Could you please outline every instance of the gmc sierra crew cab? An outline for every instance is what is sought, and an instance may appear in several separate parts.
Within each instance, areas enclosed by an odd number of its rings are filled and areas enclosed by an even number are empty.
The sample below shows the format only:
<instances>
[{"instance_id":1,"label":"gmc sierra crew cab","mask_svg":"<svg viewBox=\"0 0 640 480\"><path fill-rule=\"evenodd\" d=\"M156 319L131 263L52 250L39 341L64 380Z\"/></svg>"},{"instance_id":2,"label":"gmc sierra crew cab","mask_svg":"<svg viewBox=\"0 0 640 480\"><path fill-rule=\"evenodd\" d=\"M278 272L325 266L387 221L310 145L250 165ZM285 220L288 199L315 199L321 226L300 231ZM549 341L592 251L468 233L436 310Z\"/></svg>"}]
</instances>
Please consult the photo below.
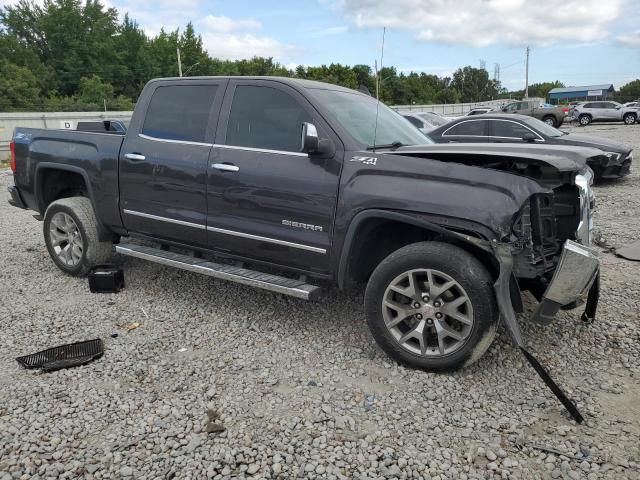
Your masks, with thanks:
<instances>
[{"instance_id":1,"label":"gmc sierra crew cab","mask_svg":"<svg viewBox=\"0 0 640 480\"><path fill-rule=\"evenodd\" d=\"M375 340L393 358L411 366L435 370L455 369L477 360L491 344L500 317L518 346L526 349L515 313L523 311L521 290L529 290L540 302L533 320L549 322L559 309L573 308L587 300L584 318L592 318L597 300L599 263L590 243L592 196L591 173L585 162L599 150L575 147L497 144L435 145L399 115L366 94L325 83L276 77L206 77L152 80L144 88L125 134L16 128L11 146L14 183L9 189L12 205L35 210L43 220L44 240L53 262L68 275L83 275L117 253L307 299L313 299L327 283L348 291L365 284L364 305L367 321Z\"/></svg>"}]
</instances>

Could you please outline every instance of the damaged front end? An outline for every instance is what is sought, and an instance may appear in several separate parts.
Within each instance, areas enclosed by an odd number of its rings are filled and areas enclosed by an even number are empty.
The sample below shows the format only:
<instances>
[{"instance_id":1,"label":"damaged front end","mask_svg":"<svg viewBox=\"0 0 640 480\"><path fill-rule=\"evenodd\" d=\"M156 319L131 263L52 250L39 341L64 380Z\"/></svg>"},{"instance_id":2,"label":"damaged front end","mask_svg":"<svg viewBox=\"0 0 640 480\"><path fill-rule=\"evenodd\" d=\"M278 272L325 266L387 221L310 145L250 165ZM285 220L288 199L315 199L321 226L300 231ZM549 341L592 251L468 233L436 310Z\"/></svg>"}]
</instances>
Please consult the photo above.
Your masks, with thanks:
<instances>
[{"instance_id":1,"label":"damaged front end","mask_svg":"<svg viewBox=\"0 0 640 480\"><path fill-rule=\"evenodd\" d=\"M522 312L519 284L532 292L540 302L530 320L545 324L551 322L559 310L574 308L586 302L586 307L581 319L591 323L595 318L599 294L599 262L597 253L590 245L594 199L590 186L592 182L591 171L575 177L575 185L566 185L551 193L533 195L521 212L514 226L514 240L510 243L492 242L491 247L500 266L499 276L494 285L501 317L515 342L532 366L578 423L583 422L583 417L572 402L528 349L517 320L516 311ZM570 195L570 189L578 189L578 195Z\"/></svg>"}]
</instances>

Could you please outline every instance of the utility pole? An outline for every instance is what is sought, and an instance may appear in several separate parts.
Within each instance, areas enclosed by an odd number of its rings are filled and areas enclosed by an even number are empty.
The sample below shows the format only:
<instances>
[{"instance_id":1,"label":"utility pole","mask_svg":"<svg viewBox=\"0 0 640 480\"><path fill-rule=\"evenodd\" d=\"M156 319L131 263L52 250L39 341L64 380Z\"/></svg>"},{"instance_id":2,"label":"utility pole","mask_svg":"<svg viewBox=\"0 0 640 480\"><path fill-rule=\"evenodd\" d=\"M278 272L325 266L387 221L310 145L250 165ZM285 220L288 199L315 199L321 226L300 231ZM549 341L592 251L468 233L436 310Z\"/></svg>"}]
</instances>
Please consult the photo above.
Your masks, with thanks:
<instances>
[{"instance_id":1,"label":"utility pole","mask_svg":"<svg viewBox=\"0 0 640 480\"><path fill-rule=\"evenodd\" d=\"M180 50L178 46L177 51L177 57L179 76L181 77L183 76L182 72L182 68L181 61Z\"/></svg>"},{"instance_id":2,"label":"utility pole","mask_svg":"<svg viewBox=\"0 0 640 480\"><path fill-rule=\"evenodd\" d=\"M500 83L500 65L499 63L495 63L494 66L494 80L496 83Z\"/></svg>"},{"instance_id":3,"label":"utility pole","mask_svg":"<svg viewBox=\"0 0 640 480\"><path fill-rule=\"evenodd\" d=\"M525 79L525 99L529 98L528 97L528 89L529 83L528 85L529 71L529 59L530 49L528 45L526 48L526 58Z\"/></svg>"}]
</instances>

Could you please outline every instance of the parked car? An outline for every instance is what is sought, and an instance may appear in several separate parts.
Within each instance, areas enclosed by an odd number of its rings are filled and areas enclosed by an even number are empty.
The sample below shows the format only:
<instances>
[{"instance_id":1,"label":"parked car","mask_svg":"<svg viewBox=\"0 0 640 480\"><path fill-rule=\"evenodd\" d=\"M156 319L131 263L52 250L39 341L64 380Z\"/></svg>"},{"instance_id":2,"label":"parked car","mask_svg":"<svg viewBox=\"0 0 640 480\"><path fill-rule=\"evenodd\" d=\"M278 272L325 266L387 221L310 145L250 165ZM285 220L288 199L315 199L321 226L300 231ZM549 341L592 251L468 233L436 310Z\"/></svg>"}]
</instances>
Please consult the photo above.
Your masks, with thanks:
<instances>
[{"instance_id":1,"label":"parked car","mask_svg":"<svg viewBox=\"0 0 640 480\"><path fill-rule=\"evenodd\" d=\"M640 118L640 107L636 106L624 106L618 102L610 101L599 101L595 102L586 102L574 106L570 115L577 119L581 125L586 126L593 122L609 122L622 121L628 125L635 124Z\"/></svg>"},{"instance_id":2,"label":"parked car","mask_svg":"<svg viewBox=\"0 0 640 480\"><path fill-rule=\"evenodd\" d=\"M480 108L475 108L470 110L465 116L471 116L483 114L488 113L495 110L491 107L478 107Z\"/></svg>"},{"instance_id":3,"label":"parked car","mask_svg":"<svg viewBox=\"0 0 640 480\"><path fill-rule=\"evenodd\" d=\"M421 112L419 113L410 113L402 114L408 121L423 133L427 133L437 127L445 124L450 121L432 112Z\"/></svg>"},{"instance_id":4,"label":"parked car","mask_svg":"<svg viewBox=\"0 0 640 480\"><path fill-rule=\"evenodd\" d=\"M549 108L542 107L538 101L525 100L525 101L511 103L505 106L501 109L503 113L525 115L539 119L553 127L557 127L563 124L566 114L562 108L557 107Z\"/></svg>"},{"instance_id":5,"label":"parked car","mask_svg":"<svg viewBox=\"0 0 640 480\"><path fill-rule=\"evenodd\" d=\"M563 132L537 119L527 116L496 113L483 115L476 119L464 119L458 120L430 132L428 136L436 143L476 143L480 142L499 143L530 143L554 145L589 147L596 148L602 151L601 155L589 159L588 164L594 172L596 180L618 178L629 175L633 158L632 149L622 143L599 137L581 135Z\"/></svg>"},{"instance_id":6,"label":"parked car","mask_svg":"<svg viewBox=\"0 0 640 480\"><path fill-rule=\"evenodd\" d=\"M94 132L16 128L11 146L14 183L9 189L12 205L37 211L43 220L44 242L55 265L66 274L80 276L109 259L114 246L117 253L305 299L315 299L328 282L347 292L356 284L366 284L364 306L369 327L379 346L396 360L415 367L437 370L458 368L477 360L492 342L500 317L519 346L525 349L515 312L522 311L520 288L533 292L541 302L534 318L550 322L561 307L572 308L588 293L586 317L593 318L598 292L598 259L590 246L592 191L587 159L598 151L534 145L435 145L400 116L366 94L324 83L279 77L193 77L149 81L140 96L126 134L103 135ZM232 265L210 258L218 255L251 265ZM194 256L167 250L161 246L177 246L194 252ZM138 238L157 243L157 247L139 243Z\"/></svg>"}]
</instances>

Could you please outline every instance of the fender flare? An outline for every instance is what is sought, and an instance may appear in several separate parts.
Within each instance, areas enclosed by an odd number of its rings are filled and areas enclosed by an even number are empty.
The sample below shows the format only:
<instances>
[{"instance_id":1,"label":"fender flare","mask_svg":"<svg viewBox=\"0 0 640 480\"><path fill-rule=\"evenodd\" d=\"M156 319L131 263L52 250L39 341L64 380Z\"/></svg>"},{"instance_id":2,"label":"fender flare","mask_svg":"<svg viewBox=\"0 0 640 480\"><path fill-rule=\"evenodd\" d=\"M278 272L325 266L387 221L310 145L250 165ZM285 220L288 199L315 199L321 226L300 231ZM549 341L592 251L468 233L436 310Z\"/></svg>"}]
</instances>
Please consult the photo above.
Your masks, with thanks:
<instances>
[{"instance_id":1,"label":"fender flare","mask_svg":"<svg viewBox=\"0 0 640 480\"><path fill-rule=\"evenodd\" d=\"M374 209L369 209L358 213L354 216L349 225L343 243L337 270L337 282L340 290L344 290L347 284L348 268L348 260L352 252L353 243L357 232L361 224L365 221L372 218L377 218L393 220L413 225L435 233L443 235L462 242L475 249L480 249L490 254L495 260L496 271L499 271L499 260L496 256L491 246L491 242L483 238L477 238L450 230L428 220L410 214L390 210ZM465 226L469 227L468 230L476 232L478 227L468 222L464 222Z\"/></svg>"},{"instance_id":2,"label":"fender flare","mask_svg":"<svg viewBox=\"0 0 640 480\"><path fill-rule=\"evenodd\" d=\"M43 217L47 208L43 208L41 193L42 188L41 181L41 174L46 170L51 170L66 171L78 174L83 178L87 191L87 195L91 203L98 222L100 239L105 241L110 235L103 225L98 215L93 193L92 185L89 179L87 172L78 166L47 162L41 162L36 167L34 175L34 197L37 208Z\"/></svg>"}]
</instances>

